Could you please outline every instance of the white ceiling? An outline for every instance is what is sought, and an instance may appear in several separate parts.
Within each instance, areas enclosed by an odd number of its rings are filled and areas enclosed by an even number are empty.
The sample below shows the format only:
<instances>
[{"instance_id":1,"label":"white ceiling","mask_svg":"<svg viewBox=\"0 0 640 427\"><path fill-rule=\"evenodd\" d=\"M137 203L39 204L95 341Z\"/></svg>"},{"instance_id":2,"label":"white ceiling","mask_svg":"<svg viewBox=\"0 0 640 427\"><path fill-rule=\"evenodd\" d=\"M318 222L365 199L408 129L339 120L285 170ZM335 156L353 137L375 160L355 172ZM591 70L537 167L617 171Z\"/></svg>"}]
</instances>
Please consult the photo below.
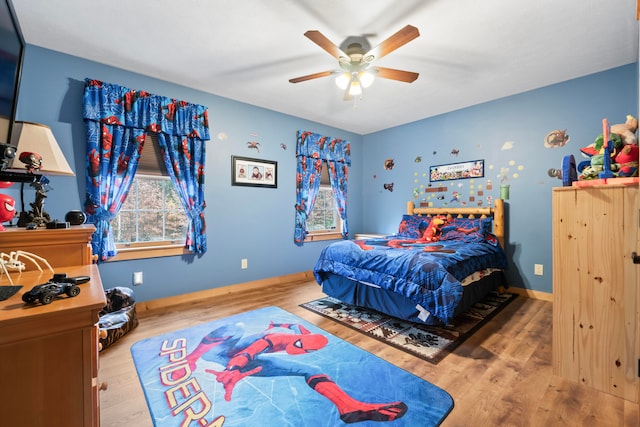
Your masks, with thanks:
<instances>
[{"instance_id":1,"label":"white ceiling","mask_svg":"<svg viewBox=\"0 0 640 427\"><path fill-rule=\"evenodd\" d=\"M229 98L315 121L360 134L365 134L638 61L638 26L635 0L333 0L111 0L107 2L86 0L12 0L26 42ZM289 78L339 68L336 60L302 34L309 29L319 30L338 46L347 36L367 34L373 47L408 24L418 27L421 36L376 62L381 66L418 72L421 76L412 84L378 79L356 103L343 101L343 95L330 76L293 85Z\"/></svg>"}]
</instances>

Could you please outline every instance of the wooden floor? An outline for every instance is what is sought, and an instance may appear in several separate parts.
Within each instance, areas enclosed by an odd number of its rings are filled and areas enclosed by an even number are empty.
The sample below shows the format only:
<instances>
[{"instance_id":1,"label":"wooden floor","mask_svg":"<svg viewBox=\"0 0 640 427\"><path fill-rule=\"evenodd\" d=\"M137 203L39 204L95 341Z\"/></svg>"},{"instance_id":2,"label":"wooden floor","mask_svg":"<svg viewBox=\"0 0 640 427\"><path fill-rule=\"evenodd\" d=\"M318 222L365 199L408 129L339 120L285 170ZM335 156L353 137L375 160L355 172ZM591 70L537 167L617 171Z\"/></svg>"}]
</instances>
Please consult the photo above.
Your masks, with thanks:
<instances>
[{"instance_id":1,"label":"wooden floor","mask_svg":"<svg viewBox=\"0 0 640 427\"><path fill-rule=\"evenodd\" d=\"M551 302L519 297L493 319L438 364L433 365L302 308L298 304L323 296L319 286L312 281L272 285L234 292L232 287L214 298L178 306L140 312L140 326L100 354L99 380L108 382L108 389L101 392L101 421L103 427L130 426L142 427L153 426L130 353L130 346L141 339L269 305L278 306L446 390L454 398L455 406L441 426L639 426L638 405L588 388L582 385L553 376L551 364L552 308Z\"/></svg>"}]
</instances>

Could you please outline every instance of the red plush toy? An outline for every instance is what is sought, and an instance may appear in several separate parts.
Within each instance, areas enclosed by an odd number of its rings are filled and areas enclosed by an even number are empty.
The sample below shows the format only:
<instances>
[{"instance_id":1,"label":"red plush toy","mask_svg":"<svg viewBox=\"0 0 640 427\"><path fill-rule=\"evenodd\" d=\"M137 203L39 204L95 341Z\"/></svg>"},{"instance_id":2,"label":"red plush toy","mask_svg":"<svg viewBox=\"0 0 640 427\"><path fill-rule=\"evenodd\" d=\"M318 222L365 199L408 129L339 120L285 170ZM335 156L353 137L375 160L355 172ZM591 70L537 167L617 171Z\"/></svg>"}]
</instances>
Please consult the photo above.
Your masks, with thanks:
<instances>
[{"instance_id":1,"label":"red plush toy","mask_svg":"<svg viewBox=\"0 0 640 427\"><path fill-rule=\"evenodd\" d=\"M615 163L613 166L617 168L616 176L621 177L634 177L638 176L638 171L639 149L637 145L631 144L629 145L625 145L615 157Z\"/></svg>"},{"instance_id":2,"label":"red plush toy","mask_svg":"<svg viewBox=\"0 0 640 427\"><path fill-rule=\"evenodd\" d=\"M15 215L15 200L11 196L4 194L0 194L0 231L4 231L5 227L1 223L11 220Z\"/></svg>"},{"instance_id":3,"label":"red plush toy","mask_svg":"<svg viewBox=\"0 0 640 427\"><path fill-rule=\"evenodd\" d=\"M446 223L446 218L442 217L433 217L430 222L429 226L426 229L422 236L421 241L432 242L436 242L440 240L441 230L442 226Z\"/></svg>"}]
</instances>

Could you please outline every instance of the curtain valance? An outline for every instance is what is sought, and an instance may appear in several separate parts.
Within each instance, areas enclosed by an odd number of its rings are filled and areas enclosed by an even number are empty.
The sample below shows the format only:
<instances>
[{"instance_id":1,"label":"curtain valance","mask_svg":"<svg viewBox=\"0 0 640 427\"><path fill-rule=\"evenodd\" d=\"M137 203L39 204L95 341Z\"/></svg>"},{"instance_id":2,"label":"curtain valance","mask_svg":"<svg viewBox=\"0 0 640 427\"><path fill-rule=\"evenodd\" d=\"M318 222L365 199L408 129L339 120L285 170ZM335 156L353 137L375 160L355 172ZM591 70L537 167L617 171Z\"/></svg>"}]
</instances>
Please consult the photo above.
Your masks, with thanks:
<instances>
[{"instance_id":1,"label":"curtain valance","mask_svg":"<svg viewBox=\"0 0 640 427\"><path fill-rule=\"evenodd\" d=\"M190 136L203 140L209 140L208 115L208 107L149 93L145 91L134 90L118 85L91 79L86 79L83 103L83 116L85 120L90 120L113 125L119 125L130 128L140 129L151 132L160 132L170 135Z\"/></svg>"},{"instance_id":2,"label":"curtain valance","mask_svg":"<svg viewBox=\"0 0 640 427\"><path fill-rule=\"evenodd\" d=\"M309 157L322 160L339 162L351 165L350 152L350 142L342 139L326 136L316 133L300 130L297 133L296 156Z\"/></svg>"}]
</instances>

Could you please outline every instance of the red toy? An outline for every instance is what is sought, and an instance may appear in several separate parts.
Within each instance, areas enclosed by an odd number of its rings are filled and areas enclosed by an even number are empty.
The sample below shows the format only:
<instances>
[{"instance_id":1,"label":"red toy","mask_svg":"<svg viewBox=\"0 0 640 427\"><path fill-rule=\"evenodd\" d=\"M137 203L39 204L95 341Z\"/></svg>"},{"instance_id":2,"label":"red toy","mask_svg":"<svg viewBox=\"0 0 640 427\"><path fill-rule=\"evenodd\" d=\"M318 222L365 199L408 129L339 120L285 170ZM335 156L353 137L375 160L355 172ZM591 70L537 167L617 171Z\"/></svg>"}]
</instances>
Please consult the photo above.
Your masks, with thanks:
<instances>
[{"instance_id":1,"label":"red toy","mask_svg":"<svg viewBox=\"0 0 640 427\"><path fill-rule=\"evenodd\" d=\"M633 177L638 176L638 171L639 149L637 145L625 145L616 156L615 161L617 168L617 176L622 177Z\"/></svg>"},{"instance_id":2,"label":"red toy","mask_svg":"<svg viewBox=\"0 0 640 427\"><path fill-rule=\"evenodd\" d=\"M0 194L0 231L4 231L5 229L2 223L10 220L14 217L15 213L15 201L12 197L5 194Z\"/></svg>"},{"instance_id":3,"label":"red toy","mask_svg":"<svg viewBox=\"0 0 640 427\"><path fill-rule=\"evenodd\" d=\"M445 219L440 217L433 217L429 225L423 234L421 240L428 242L436 242L440 240L441 230L442 226L446 223Z\"/></svg>"}]
</instances>

